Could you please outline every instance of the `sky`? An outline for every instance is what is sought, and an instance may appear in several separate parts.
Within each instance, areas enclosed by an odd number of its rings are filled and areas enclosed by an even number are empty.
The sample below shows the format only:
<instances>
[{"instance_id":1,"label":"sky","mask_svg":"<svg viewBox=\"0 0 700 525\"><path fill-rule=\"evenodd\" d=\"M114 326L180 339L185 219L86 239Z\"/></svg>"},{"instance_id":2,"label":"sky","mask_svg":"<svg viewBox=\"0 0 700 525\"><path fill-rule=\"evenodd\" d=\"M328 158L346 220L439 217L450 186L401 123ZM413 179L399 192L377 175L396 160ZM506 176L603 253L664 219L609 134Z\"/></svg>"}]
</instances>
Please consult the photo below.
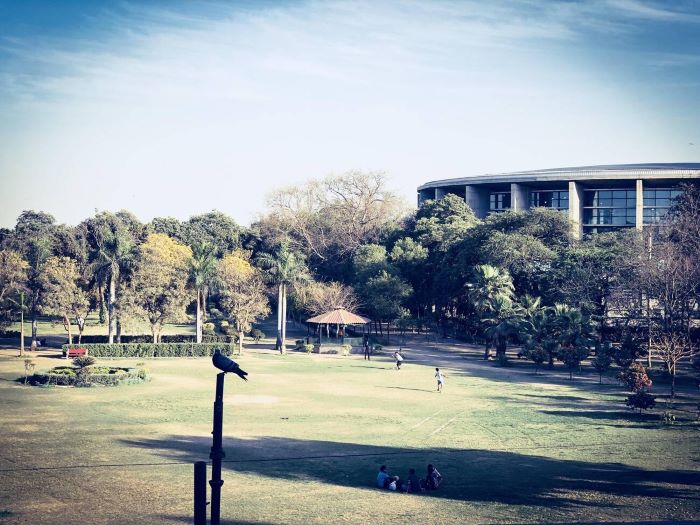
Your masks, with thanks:
<instances>
[{"instance_id":1,"label":"sky","mask_svg":"<svg viewBox=\"0 0 700 525\"><path fill-rule=\"evenodd\" d=\"M22 209L46 210L62 223L75 224L98 211L128 209L145 222L156 216L188 217L217 208L246 226L266 211L266 195L273 189L352 170L385 171L390 187L415 204L417 186L431 180L480 174L583 165L654 162L696 162L700 160L700 2L631 0L555 1L300 1L221 2L0 0L0 227L12 227Z\"/></svg>"}]
</instances>

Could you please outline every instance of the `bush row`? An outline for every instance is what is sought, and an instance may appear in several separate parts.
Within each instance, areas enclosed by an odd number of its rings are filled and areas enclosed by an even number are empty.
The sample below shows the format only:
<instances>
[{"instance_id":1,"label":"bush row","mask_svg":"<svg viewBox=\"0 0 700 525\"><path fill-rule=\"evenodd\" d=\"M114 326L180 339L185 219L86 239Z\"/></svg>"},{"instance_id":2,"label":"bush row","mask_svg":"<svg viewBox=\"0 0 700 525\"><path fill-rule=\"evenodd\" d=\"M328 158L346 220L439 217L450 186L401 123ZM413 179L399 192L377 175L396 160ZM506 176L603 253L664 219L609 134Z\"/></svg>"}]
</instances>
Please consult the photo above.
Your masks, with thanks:
<instances>
[{"instance_id":1,"label":"bush row","mask_svg":"<svg viewBox=\"0 0 700 525\"><path fill-rule=\"evenodd\" d=\"M237 338L234 336L203 334L203 343L226 343L228 344L237 342ZM195 337L191 335L163 335L161 338L161 344L166 343L194 343ZM144 343L152 343L153 339L152 335L121 335L121 344ZM81 339L81 345L88 344L108 344L108 336L104 335L83 335ZM73 335L73 344L77 344L78 337Z\"/></svg>"},{"instance_id":2,"label":"bush row","mask_svg":"<svg viewBox=\"0 0 700 525\"><path fill-rule=\"evenodd\" d=\"M137 357L141 358L166 357L205 357L213 355L215 349L219 349L224 355L231 355L234 346L226 343L161 343L157 344L151 343L118 343L113 344L97 344L63 345L63 355L65 356L68 350L82 348L86 349L88 355L95 357L115 357L124 358Z\"/></svg>"}]
</instances>

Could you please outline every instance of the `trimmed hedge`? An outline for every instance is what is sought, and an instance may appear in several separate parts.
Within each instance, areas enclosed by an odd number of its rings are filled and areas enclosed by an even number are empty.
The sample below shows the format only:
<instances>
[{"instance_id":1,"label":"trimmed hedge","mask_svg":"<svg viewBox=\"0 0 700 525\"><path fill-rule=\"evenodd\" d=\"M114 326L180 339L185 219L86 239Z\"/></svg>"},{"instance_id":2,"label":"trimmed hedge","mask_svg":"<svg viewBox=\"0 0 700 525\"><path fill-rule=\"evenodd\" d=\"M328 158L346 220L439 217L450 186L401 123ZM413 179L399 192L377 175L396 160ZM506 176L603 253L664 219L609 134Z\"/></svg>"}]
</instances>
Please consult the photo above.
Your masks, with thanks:
<instances>
[{"instance_id":1,"label":"trimmed hedge","mask_svg":"<svg viewBox=\"0 0 700 525\"><path fill-rule=\"evenodd\" d=\"M162 335L160 344L179 343L195 343L195 337L191 335ZM121 343L114 344L152 343L153 339L152 335L121 335ZM203 334L203 343L233 343L238 341L236 337L221 335L211 335ZM108 336L104 335L82 335L80 347L87 344L108 344ZM74 345L77 345L77 336L73 336Z\"/></svg>"},{"instance_id":2,"label":"trimmed hedge","mask_svg":"<svg viewBox=\"0 0 700 525\"><path fill-rule=\"evenodd\" d=\"M81 376L77 368L65 367L57 367L46 372L33 374L29 379L32 385L54 386L65 386L88 387L97 385L104 386L117 386L121 384L133 384L142 383L150 380L147 370L142 368L138 369L132 368L108 367L87 367L84 374Z\"/></svg>"},{"instance_id":3,"label":"trimmed hedge","mask_svg":"<svg viewBox=\"0 0 700 525\"><path fill-rule=\"evenodd\" d=\"M86 349L89 356L98 357L106 357L129 358L133 357L144 358L167 357L203 357L212 356L215 349L219 349L223 355L231 355L234 347L230 344L220 343L161 343L157 344L149 343L116 343L114 344L97 344L63 345L63 355L65 356L68 350L82 348Z\"/></svg>"}]
</instances>

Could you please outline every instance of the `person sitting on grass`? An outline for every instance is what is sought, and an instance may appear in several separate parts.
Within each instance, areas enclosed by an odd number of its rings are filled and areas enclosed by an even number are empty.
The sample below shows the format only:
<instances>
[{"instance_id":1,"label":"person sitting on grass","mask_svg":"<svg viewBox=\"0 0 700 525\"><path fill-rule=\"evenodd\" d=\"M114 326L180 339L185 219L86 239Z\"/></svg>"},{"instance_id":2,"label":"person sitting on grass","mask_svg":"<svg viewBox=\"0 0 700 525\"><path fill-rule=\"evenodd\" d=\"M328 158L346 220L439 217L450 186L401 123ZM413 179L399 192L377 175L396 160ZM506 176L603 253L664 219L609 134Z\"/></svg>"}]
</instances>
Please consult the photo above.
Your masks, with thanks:
<instances>
[{"instance_id":1,"label":"person sitting on grass","mask_svg":"<svg viewBox=\"0 0 700 525\"><path fill-rule=\"evenodd\" d=\"M393 476L387 472L385 465L382 465L377 476L377 487L390 490L403 490L402 486L402 482L398 476Z\"/></svg>"},{"instance_id":2,"label":"person sitting on grass","mask_svg":"<svg viewBox=\"0 0 700 525\"><path fill-rule=\"evenodd\" d=\"M432 464L428 464L427 469L427 476L425 482L427 490L437 490L441 483L443 479L442 475L439 472Z\"/></svg>"},{"instance_id":3,"label":"person sitting on grass","mask_svg":"<svg viewBox=\"0 0 700 525\"><path fill-rule=\"evenodd\" d=\"M411 468L409 471L408 480L406 486L406 492L411 493L419 493L425 490L421 481L416 474L415 469Z\"/></svg>"}]
</instances>

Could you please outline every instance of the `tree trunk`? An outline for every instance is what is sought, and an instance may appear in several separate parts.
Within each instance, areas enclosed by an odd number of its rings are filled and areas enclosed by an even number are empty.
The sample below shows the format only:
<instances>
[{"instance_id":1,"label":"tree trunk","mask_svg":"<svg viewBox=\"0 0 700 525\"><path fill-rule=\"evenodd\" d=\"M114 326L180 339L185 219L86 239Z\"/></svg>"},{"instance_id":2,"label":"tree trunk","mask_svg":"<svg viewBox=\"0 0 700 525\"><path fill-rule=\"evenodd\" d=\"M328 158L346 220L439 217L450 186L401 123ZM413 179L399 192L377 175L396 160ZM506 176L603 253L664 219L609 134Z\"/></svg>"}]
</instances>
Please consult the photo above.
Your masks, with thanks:
<instances>
[{"instance_id":1,"label":"tree trunk","mask_svg":"<svg viewBox=\"0 0 700 525\"><path fill-rule=\"evenodd\" d=\"M121 343L122 327L121 321L118 317L116 320L116 341L119 345Z\"/></svg>"},{"instance_id":2,"label":"tree trunk","mask_svg":"<svg viewBox=\"0 0 700 525\"><path fill-rule=\"evenodd\" d=\"M152 333L153 341L154 344L158 343L158 340L156 326L155 324L151 324L151 329Z\"/></svg>"},{"instance_id":3,"label":"tree trunk","mask_svg":"<svg viewBox=\"0 0 700 525\"><path fill-rule=\"evenodd\" d=\"M202 343L202 330L203 326L202 319L202 290L198 288L197 293L196 304L196 343Z\"/></svg>"},{"instance_id":4,"label":"tree trunk","mask_svg":"<svg viewBox=\"0 0 700 525\"><path fill-rule=\"evenodd\" d=\"M286 332L287 300L287 293L286 284L282 284L282 307L281 330L281 348L280 350L282 354L286 354Z\"/></svg>"},{"instance_id":5,"label":"tree trunk","mask_svg":"<svg viewBox=\"0 0 700 525\"><path fill-rule=\"evenodd\" d=\"M36 313L34 311L31 323L31 330L32 336L30 350L32 351L36 351L37 345L37 333L38 325L36 317Z\"/></svg>"},{"instance_id":6,"label":"tree trunk","mask_svg":"<svg viewBox=\"0 0 700 525\"><path fill-rule=\"evenodd\" d=\"M98 310L99 314L99 318L100 324L104 324L105 320L104 296L104 290L101 284L97 288Z\"/></svg>"},{"instance_id":7,"label":"tree trunk","mask_svg":"<svg viewBox=\"0 0 700 525\"><path fill-rule=\"evenodd\" d=\"M64 324L67 330L68 334L68 344L73 344L72 338L72 334L71 323L69 318L67 314L64 314Z\"/></svg>"},{"instance_id":8,"label":"tree trunk","mask_svg":"<svg viewBox=\"0 0 700 525\"><path fill-rule=\"evenodd\" d=\"M242 354L243 346L244 333L241 327L240 322L237 326L238 336L238 353L239 357Z\"/></svg>"},{"instance_id":9,"label":"tree trunk","mask_svg":"<svg viewBox=\"0 0 700 525\"><path fill-rule=\"evenodd\" d=\"M281 351L282 318L282 286L281 282L278 286L278 291L277 314L277 329L275 349Z\"/></svg>"},{"instance_id":10,"label":"tree trunk","mask_svg":"<svg viewBox=\"0 0 700 525\"><path fill-rule=\"evenodd\" d=\"M24 298L24 294L22 291L20 297L21 302L20 315L20 357L24 356Z\"/></svg>"},{"instance_id":11,"label":"tree trunk","mask_svg":"<svg viewBox=\"0 0 700 525\"><path fill-rule=\"evenodd\" d=\"M108 343L111 344L114 342L115 320L115 306L116 284L116 280L114 275L110 275L109 289L108 308Z\"/></svg>"}]
</instances>

